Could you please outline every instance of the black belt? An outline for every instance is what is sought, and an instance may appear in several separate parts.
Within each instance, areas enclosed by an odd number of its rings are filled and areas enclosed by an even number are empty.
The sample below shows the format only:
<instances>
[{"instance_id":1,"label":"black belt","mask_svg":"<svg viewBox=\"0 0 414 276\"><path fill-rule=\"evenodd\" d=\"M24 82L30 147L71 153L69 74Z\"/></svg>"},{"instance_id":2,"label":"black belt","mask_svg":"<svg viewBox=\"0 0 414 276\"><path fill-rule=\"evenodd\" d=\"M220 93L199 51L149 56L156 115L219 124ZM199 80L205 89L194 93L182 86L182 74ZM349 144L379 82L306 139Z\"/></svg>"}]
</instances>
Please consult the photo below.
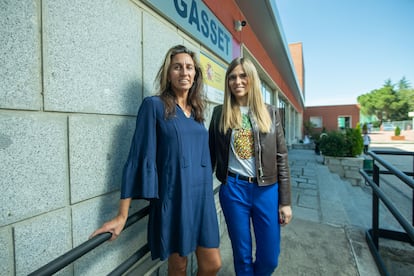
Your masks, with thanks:
<instances>
[{"instance_id":1,"label":"black belt","mask_svg":"<svg viewBox=\"0 0 414 276\"><path fill-rule=\"evenodd\" d=\"M228 171L228 175L239 179L241 180L248 181L250 183L257 183L257 177L253 177L245 176L231 172L232 171Z\"/></svg>"}]
</instances>

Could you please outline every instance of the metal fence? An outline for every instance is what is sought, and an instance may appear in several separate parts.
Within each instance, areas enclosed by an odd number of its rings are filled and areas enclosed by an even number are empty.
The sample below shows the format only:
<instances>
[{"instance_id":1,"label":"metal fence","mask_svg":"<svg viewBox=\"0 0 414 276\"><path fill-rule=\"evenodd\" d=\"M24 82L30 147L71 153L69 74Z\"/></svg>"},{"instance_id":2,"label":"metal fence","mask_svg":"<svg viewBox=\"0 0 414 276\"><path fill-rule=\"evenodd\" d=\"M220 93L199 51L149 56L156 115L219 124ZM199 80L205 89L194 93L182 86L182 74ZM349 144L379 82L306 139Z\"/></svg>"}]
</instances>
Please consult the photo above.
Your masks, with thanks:
<instances>
[{"instance_id":1,"label":"metal fence","mask_svg":"<svg viewBox=\"0 0 414 276\"><path fill-rule=\"evenodd\" d=\"M372 205L372 228L366 231L366 239L372 254L380 271L381 275L390 275L380 254L380 246L379 239L382 238L408 243L414 246L414 178L414 152L408 152L381 150L369 151L368 155L372 157L372 160L367 159L364 163L364 168L360 170L360 173L368 184L371 186L373 192ZM395 175L399 180L410 188L412 192L411 205L412 214L411 221L403 216L392 199L380 186L380 174ZM380 208L381 201L387 209L401 226L404 231L398 231L380 228L379 218ZM380 155L398 155L413 156L411 172L404 172L398 169L381 157ZM377 163L381 165L384 169L381 171Z\"/></svg>"}]
</instances>

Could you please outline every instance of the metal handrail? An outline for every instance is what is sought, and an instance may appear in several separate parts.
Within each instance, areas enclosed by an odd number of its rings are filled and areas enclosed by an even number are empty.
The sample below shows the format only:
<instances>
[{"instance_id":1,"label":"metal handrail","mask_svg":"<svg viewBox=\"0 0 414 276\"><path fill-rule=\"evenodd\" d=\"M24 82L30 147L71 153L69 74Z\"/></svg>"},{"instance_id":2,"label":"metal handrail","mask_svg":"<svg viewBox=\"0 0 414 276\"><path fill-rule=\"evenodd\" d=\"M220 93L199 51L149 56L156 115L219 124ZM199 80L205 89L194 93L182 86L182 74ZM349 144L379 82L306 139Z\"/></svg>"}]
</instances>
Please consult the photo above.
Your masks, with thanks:
<instances>
[{"instance_id":1,"label":"metal handrail","mask_svg":"<svg viewBox=\"0 0 414 276\"><path fill-rule=\"evenodd\" d=\"M407 156L411 156L414 158L414 152L397 151L383 150L376 150L374 151L368 151L368 155L372 156L375 161L378 161L383 167L388 169L391 174L394 174L407 184L412 188L414 189L414 180L408 177L409 176L414 176L414 159L413 160L413 172L403 172L391 164L390 164L385 160L378 155L392 155ZM384 173L386 172L382 172L380 173Z\"/></svg>"},{"instance_id":2,"label":"metal handrail","mask_svg":"<svg viewBox=\"0 0 414 276\"><path fill-rule=\"evenodd\" d=\"M138 250L131 256L125 261L111 272L107 275L113 276L116 276L121 275L127 271L130 268L138 261L150 251L150 250L147 244L146 244L143 246Z\"/></svg>"},{"instance_id":3,"label":"metal handrail","mask_svg":"<svg viewBox=\"0 0 414 276\"><path fill-rule=\"evenodd\" d=\"M391 213L394 217L397 220L407 233L411 240L414 242L414 228L410 223L401 213L398 209L386 195L376 184L375 182L371 180L369 175L364 171L361 168L360 172L367 182L369 183L375 194L381 200Z\"/></svg>"},{"instance_id":4,"label":"metal handrail","mask_svg":"<svg viewBox=\"0 0 414 276\"><path fill-rule=\"evenodd\" d=\"M102 233L88 240L76 247L72 249L48 263L35 271L29 274L29 276L37 276L50 275L55 273L62 269L73 262L111 238L112 234L108 232ZM121 275L130 268L150 251L147 243L146 243L125 261L107 275ZM128 217L125 225L124 230L137 222L149 214L149 206L146 206ZM219 192L220 184L214 188L213 193L215 194Z\"/></svg>"},{"instance_id":5,"label":"metal handrail","mask_svg":"<svg viewBox=\"0 0 414 276\"><path fill-rule=\"evenodd\" d=\"M55 273L81 257L103 243L111 238L112 234L108 232L98 235L88 240L76 247L72 249L33 272L28 275L31 276L37 276L50 275ZM149 212L149 206L147 206L142 209L128 217L127 221L124 228L125 229L137 222L141 219L145 217ZM145 250L146 245L139 250Z\"/></svg>"},{"instance_id":6,"label":"metal handrail","mask_svg":"<svg viewBox=\"0 0 414 276\"><path fill-rule=\"evenodd\" d=\"M401 213L385 193L381 190L379 183L381 173L394 175L400 179L404 183L413 189L413 196L414 194L414 180L408 177L408 175L413 176L414 174L414 158L413 161L413 172L402 172L382 158L377 154L400 155L414 156L414 152L387 151L383 150L373 151L369 151L368 154L372 157L374 162L372 171L369 171L370 175L363 169L358 170L367 183L371 186L373 191L372 224L372 228L366 231L366 239L372 254L380 271L381 275L389 275L389 274L379 252L379 237L411 243L414 246L414 227ZM406 232L387 230L379 228L379 200L381 200L394 217ZM379 163L389 171L381 171L375 162ZM413 212L414 210L414 199L413 201Z\"/></svg>"}]
</instances>

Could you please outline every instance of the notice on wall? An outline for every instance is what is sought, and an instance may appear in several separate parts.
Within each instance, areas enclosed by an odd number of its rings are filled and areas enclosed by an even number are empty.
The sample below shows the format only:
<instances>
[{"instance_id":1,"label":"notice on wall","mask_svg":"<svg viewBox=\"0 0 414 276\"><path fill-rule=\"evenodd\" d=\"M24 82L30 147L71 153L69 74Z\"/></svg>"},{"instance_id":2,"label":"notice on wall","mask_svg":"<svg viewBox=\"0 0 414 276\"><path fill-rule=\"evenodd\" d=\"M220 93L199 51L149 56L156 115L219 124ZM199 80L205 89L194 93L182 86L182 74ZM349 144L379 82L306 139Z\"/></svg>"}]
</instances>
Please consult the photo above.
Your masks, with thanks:
<instances>
[{"instance_id":1,"label":"notice on wall","mask_svg":"<svg viewBox=\"0 0 414 276\"><path fill-rule=\"evenodd\" d=\"M222 104L224 99L225 79L225 68L221 65L206 55L200 52L200 65L202 69L205 83L205 88L207 99L212 102Z\"/></svg>"}]
</instances>

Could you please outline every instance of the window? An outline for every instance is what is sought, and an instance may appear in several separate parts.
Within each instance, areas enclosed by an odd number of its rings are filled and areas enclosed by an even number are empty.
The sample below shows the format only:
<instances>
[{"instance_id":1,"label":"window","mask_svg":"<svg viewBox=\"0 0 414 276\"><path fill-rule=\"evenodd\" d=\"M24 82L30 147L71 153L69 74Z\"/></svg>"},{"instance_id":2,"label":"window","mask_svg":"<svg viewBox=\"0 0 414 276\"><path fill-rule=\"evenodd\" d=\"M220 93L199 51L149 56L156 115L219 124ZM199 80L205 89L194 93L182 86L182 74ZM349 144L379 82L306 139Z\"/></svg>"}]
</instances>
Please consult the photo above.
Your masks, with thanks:
<instances>
[{"instance_id":1,"label":"window","mask_svg":"<svg viewBox=\"0 0 414 276\"><path fill-rule=\"evenodd\" d=\"M310 118L310 122L312 123L315 128L322 128L322 117L312 116Z\"/></svg>"},{"instance_id":2,"label":"window","mask_svg":"<svg viewBox=\"0 0 414 276\"><path fill-rule=\"evenodd\" d=\"M282 126L285 134L286 118L286 104L284 100L280 98L279 97L278 105L278 109L281 120Z\"/></svg>"},{"instance_id":3,"label":"window","mask_svg":"<svg viewBox=\"0 0 414 276\"><path fill-rule=\"evenodd\" d=\"M272 92L269 86L262 80L261 81L261 87L262 95L264 102L268 104L272 104Z\"/></svg>"},{"instance_id":4,"label":"window","mask_svg":"<svg viewBox=\"0 0 414 276\"><path fill-rule=\"evenodd\" d=\"M349 116L338 116L338 129L343 129L350 128L351 126L351 117Z\"/></svg>"}]
</instances>

